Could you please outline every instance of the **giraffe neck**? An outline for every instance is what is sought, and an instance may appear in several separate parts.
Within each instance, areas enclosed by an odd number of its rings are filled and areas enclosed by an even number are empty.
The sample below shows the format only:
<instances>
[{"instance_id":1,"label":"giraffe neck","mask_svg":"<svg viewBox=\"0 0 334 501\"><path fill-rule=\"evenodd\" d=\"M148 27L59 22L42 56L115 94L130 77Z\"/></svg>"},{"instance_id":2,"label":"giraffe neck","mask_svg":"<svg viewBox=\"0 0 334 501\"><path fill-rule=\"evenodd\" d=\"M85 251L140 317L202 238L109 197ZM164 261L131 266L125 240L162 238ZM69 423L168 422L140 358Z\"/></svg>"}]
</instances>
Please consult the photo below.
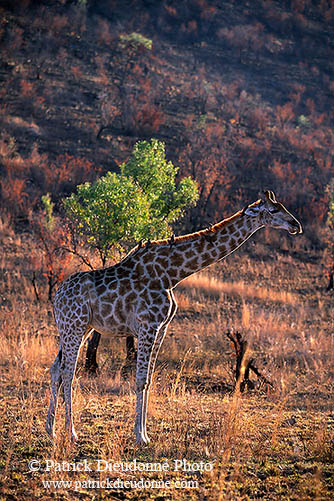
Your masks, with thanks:
<instances>
[{"instance_id":1,"label":"giraffe neck","mask_svg":"<svg viewBox=\"0 0 334 501\"><path fill-rule=\"evenodd\" d=\"M264 225L252 217L245 215L240 211L229 219L222 221L214 226L209 230L204 230L193 235L188 235L176 239L175 245L171 247L168 262L168 266L165 272L168 276L169 283L171 288L175 287L178 283L187 277L221 260L230 254L244 243L250 236Z\"/></svg>"}]
</instances>

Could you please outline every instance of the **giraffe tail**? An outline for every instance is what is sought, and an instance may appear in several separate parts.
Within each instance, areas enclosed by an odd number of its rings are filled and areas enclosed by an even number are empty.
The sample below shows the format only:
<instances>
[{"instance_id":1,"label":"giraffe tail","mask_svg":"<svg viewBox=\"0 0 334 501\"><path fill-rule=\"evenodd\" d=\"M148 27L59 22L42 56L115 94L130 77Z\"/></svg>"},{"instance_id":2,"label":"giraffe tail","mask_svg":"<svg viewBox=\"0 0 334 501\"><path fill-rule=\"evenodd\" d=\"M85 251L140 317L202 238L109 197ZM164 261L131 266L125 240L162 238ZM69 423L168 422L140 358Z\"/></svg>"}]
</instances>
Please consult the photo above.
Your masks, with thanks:
<instances>
[{"instance_id":1,"label":"giraffe tail","mask_svg":"<svg viewBox=\"0 0 334 501\"><path fill-rule=\"evenodd\" d=\"M60 343L58 353L50 369L51 377L55 376L58 380L58 377L60 377L60 370L62 358L62 346Z\"/></svg>"}]
</instances>

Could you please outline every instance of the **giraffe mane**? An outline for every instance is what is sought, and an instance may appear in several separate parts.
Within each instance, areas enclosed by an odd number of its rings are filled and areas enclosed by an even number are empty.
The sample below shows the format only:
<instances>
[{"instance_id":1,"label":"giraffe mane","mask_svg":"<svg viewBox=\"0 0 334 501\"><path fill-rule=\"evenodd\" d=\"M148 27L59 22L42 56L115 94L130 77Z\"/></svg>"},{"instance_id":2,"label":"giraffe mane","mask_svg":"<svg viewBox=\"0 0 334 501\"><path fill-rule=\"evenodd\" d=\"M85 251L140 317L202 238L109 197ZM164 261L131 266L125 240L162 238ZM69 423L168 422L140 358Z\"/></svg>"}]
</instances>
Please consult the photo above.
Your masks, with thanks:
<instances>
[{"instance_id":1,"label":"giraffe mane","mask_svg":"<svg viewBox=\"0 0 334 501\"><path fill-rule=\"evenodd\" d=\"M199 238L203 236L212 235L223 228L229 226L237 219L243 214L243 210L240 211L208 228L192 233L175 237L173 244L173 246L183 242L190 241ZM170 244L170 237L166 239L157 240L151 241L151 245L160 245L158 246ZM253 207L257 206L261 203L260 199L255 202L247 206L249 207Z\"/></svg>"},{"instance_id":2,"label":"giraffe mane","mask_svg":"<svg viewBox=\"0 0 334 501\"><path fill-rule=\"evenodd\" d=\"M213 236L217 232L223 228L229 226L237 219L242 216L245 209L242 209L233 215L223 220L208 228L192 233L187 234L179 236L175 236L174 240L172 244L173 247L179 243L195 240L199 238L209 236ZM122 264L137 253L145 253L147 249L146 245L142 245L142 241L139 244L129 251L129 253L121 260L119 264ZM167 237L169 238L164 239L149 241L149 245L148 248L155 246L171 245L171 237ZM259 205L262 201L260 199L255 202L246 207L254 207Z\"/></svg>"},{"instance_id":3,"label":"giraffe mane","mask_svg":"<svg viewBox=\"0 0 334 501\"><path fill-rule=\"evenodd\" d=\"M187 241L191 241L206 235L212 235L224 227L228 227L236 219L240 216L242 211L238 211L237 213L230 217L219 222L212 226L208 228L203 229L196 232L178 236L176 236L173 245L177 245L178 243L182 243ZM162 239L158 240L152 241L152 245L157 245L159 246L168 244L170 239Z\"/></svg>"}]
</instances>

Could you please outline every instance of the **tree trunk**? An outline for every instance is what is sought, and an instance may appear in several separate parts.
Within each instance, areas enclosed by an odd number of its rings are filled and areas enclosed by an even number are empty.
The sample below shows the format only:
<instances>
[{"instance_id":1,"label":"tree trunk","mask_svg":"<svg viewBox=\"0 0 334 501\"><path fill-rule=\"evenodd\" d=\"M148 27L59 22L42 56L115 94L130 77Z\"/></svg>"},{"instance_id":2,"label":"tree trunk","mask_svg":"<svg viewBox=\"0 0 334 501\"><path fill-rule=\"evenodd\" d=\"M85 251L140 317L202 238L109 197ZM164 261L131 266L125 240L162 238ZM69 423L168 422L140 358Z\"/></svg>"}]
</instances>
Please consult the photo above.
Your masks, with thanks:
<instances>
[{"instance_id":1,"label":"tree trunk","mask_svg":"<svg viewBox=\"0 0 334 501\"><path fill-rule=\"evenodd\" d=\"M100 341L101 335L101 334L94 330L93 334L89 340L88 341L88 345L86 355L85 369L88 373L92 375L96 375L98 371L98 364L96 359L97 349Z\"/></svg>"},{"instance_id":2,"label":"tree trunk","mask_svg":"<svg viewBox=\"0 0 334 501\"><path fill-rule=\"evenodd\" d=\"M99 367L97 361L97 351L101 336L101 334L94 330L92 335L88 342L87 350L86 354L85 369L88 373L92 375L97 375ZM126 341L126 348L127 352L125 364L122 370L122 374L126 376L127 374L135 364L137 356L133 336L127 336Z\"/></svg>"}]
</instances>

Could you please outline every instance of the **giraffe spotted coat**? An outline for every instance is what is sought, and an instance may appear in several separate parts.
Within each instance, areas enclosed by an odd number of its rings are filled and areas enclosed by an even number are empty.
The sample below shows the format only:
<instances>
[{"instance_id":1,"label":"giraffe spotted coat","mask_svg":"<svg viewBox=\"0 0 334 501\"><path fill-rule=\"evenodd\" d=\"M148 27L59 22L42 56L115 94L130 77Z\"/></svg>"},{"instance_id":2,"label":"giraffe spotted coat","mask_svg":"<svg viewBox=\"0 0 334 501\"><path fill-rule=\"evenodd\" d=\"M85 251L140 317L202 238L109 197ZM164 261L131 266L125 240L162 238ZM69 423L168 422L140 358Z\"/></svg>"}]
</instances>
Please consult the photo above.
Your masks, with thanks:
<instances>
[{"instance_id":1,"label":"giraffe spotted coat","mask_svg":"<svg viewBox=\"0 0 334 501\"><path fill-rule=\"evenodd\" d=\"M109 336L126 336L131 334L138 338L136 377L136 393L137 397L135 431L138 443L147 443L146 419L149 389L157 356L168 326L175 314L177 307L173 292L178 283L190 275L197 272L222 259L235 250L263 225L286 229L293 234L301 232L301 224L275 198L273 192L265 192L265 200L259 200L228 218L207 229L191 234L166 240L150 242L144 246L139 245L119 263L106 269L77 273L63 282L56 293L54 304L55 319L60 336L59 352L51 369L51 396L46 428L50 435L54 435L54 423L60 386L63 385L65 405L65 425L71 435L72 439L76 439L72 415L72 384L80 347L94 329L102 334Z\"/></svg>"}]
</instances>

